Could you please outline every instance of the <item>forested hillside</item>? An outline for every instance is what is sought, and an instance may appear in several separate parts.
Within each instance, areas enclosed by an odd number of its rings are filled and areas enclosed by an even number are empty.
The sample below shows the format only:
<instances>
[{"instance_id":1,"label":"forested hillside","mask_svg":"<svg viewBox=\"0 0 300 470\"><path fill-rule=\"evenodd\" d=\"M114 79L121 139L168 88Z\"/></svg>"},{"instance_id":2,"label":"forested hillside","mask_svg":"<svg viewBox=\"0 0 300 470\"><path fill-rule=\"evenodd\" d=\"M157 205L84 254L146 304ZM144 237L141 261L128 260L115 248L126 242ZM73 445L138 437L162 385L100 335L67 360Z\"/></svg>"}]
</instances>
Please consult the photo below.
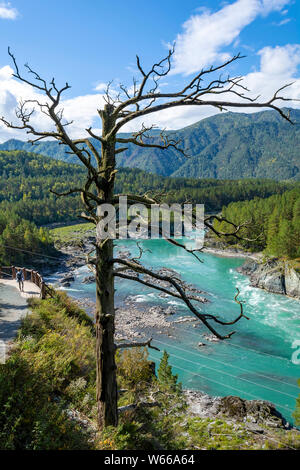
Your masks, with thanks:
<instances>
[{"instance_id":1,"label":"forested hillside","mask_svg":"<svg viewBox=\"0 0 300 470\"><path fill-rule=\"evenodd\" d=\"M49 232L45 229L37 226L54 219L63 220L69 217L69 211L74 216L74 211L79 208L79 201L74 198L70 197L65 200L56 197L50 193L50 188L67 187L68 178L74 181L85 173L81 167L53 160L53 159L25 152L1 152L0 154L0 261L2 265L21 264L26 260L27 264L32 258L31 252L45 254L56 254Z\"/></svg>"},{"instance_id":2,"label":"forested hillside","mask_svg":"<svg viewBox=\"0 0 300 470\"><path fill-rule=\"evenodd\" d=\"M32 253L35 253L43 255L51 255L56 253L49 231L41 227L39 228L33 223L20 217L13 212L0 210L0 266L9 266L12 264L22 264L25 260L27 261L32 260Z\"/></svg>"},{"instance_id":3,"label":"forested hillside","mask_svg":"<svg viewBox=\"0 0 300 470\"><path fill-rule=\"evenodd\" d=\"M258 237L255 242L240 241L240 243L248 249L255 250L260 250L264 249L267 254L281 257L286 256L292 258L300 257L300 187L295 188L280 195L274 195L266 199L256 198L250 201L232 203L223 209L223 215L229 220L237 224L248 221L252 223L247 228L243 229L244 236L252 239ZM225 231L230 227L225 223L216 223L216 227ZM236 244L236 239L232 239L231 242Z\"/></svg>"},{"instance_id":4,"label":"forested hillside","mask_svg":"<svg viewBox=\"0 0 300 470\"><path fill-rule=\"evenodd\" d=\"M81 166L54 160L50 158L22 151L5 152L3 150L0 154L0 210L11 211L22 217L39 225L43 225L54 222L64 222L76 219L82 210L80 197L76 195L64 197L58 197L51 193L51 189L60 192L65 191L74 186L78 187L84 178L85 171ZM218 211L230 202L251 199L256 196L267 197L273 194L280 193L294 186L296 183L286 182L277 183L271 180L249 179L238 181L203 179L168 178L148 173L135 169L119 169L116 178L116 192L136 192L140 194L150 191L157 193L165 192L164 201L169 203L174 202L182 203L189 200L195 203L203 203L207 212Z\"/></svg>"},{"instance_id":5,"label":"forested hillside","mask_svg":"<svg viewBox=\"0 0 300 470\"><path fill-rule=\"evenodd\" d=\"M65 197L58 197L50 192L51 189L60 192L79 185L84 181L85 171L81 166L67 163L24 151L0 151L0 258L2 263L7 264L11 262L22 262L25 254L4 247L10 246L29 251L49 253L53 250L53 244L47 230L37 228L48 223L73 221L78 218L83 208L79 195L72 195ZM168 203L190 201L204 204L206 212L216 212L233 201L243 201L252 199L256 197L265 198L273 194L279 197L283 192L300 186L297 182L278 182L262 179L245 179L241 181L206 179L192 179L163 177L136 169L119 169L116 178L116 193L133 192L142 194L149 191L156 193L164 193L163 200ZM237 214L229 212L228 217L234 219L245 214L240 210L239 202L236 206L232 205L228 207L237 207ZM267 205L265 211L270 210Z\"/></svg>"},{"instance_id":6,"label":"forested hillside","mask_svg":"<svg viewBox=\"0 0 300 470\"><path fill-rule=\"evenodd\" d=\"M191 157L187 158L171 148L166 152L156 149L142 148L129 144L126 151L118 155L118 167L138 168L150 172L166 176L205 178L238 179L243 178L269 178L279 180L287 179L300 180L300 110L293 109L290 115L295 124L291 125L280 117L275 111L265 111L251 114L235 113L230 112L215 115L185 128L179 130L175 133L182 142L182 146ZM67 154L64 148L57 143L48 141L38 143L33 148L32 144L12 139L0 145L0 150L24 150L41 154L57 159L77 163L77 157ZM98 140L93 140L93 144L98 148L100 144ZM157 135L159 131L155 131L153 135ZM172 130L168 134L175 134Z\"/></svg>"}]
</instances>

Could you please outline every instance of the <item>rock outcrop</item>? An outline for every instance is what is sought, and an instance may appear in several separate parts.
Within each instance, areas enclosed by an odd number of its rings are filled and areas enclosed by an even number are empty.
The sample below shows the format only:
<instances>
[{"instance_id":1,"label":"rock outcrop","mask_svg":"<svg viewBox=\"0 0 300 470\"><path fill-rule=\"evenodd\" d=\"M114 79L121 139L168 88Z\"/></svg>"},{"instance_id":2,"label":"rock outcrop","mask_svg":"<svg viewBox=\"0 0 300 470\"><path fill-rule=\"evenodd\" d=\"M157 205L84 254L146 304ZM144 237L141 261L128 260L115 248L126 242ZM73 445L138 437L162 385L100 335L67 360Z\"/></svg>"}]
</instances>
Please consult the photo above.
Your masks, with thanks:
<instances>
[{"instance_id":1,"label":"rock outcrop","mask_svg":"<svg viewBox=\"0 0 300 470\"><path fill-rule=\"evenodd\" d=\"M240 272L250 277L251 286L264 289L269 292L286 295L300 299L300 275L293 267L290 262L274 258L262 263L247 260L238 270Z\"/></svg>"},{"instance_id":2,"label":"rock outcrop","mask_svg":"<svg viewBox=\"0 0 300 470\"><path fill-rule=\"evenodd\" d=\"M199 391L189 390L184 391L190 411L194 414L203 418L224 418L234 422L242 422L246 424L250 427L254 425L261 425L273 428L282 428L289 429L290 425L272 403L264 400L246 400L236 396L232 396L218 397L205 394Z\"/></svg>"},{"instance_id":3,"label":"rock outcrop","mask_svg":"<svg viewBox=\"0 0 300 470\"><path fill-rule=\"evenodd\" d=\"M300 274L286 263L285 266L285 285L286 293L288 296L295 297L300 299Z\"/></svg>"}]
</instances>

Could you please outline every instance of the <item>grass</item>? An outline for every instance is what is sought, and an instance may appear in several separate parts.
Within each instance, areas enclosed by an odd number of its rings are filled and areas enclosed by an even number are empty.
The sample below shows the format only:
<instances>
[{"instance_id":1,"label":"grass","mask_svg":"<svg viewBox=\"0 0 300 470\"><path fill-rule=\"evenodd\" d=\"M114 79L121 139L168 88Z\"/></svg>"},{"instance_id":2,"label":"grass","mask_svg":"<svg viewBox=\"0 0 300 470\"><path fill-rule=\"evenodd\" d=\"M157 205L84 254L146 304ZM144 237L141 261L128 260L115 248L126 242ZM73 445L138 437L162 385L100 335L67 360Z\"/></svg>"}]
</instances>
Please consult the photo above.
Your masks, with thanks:
<instances>
[{"instance_id":1,"label":"grass","mask_svg":"<svg viewBox=\"0 0 300 470\"><path fill-rule=\"evenodd\" d=\"M51 235L54 241L61 241L66 242L76 240L80 240L87 232L91 230L95 230L95 225L91 223L79 223L81 224L71 225L55 228L50 230Z\"/></svg>"}]
</instances>

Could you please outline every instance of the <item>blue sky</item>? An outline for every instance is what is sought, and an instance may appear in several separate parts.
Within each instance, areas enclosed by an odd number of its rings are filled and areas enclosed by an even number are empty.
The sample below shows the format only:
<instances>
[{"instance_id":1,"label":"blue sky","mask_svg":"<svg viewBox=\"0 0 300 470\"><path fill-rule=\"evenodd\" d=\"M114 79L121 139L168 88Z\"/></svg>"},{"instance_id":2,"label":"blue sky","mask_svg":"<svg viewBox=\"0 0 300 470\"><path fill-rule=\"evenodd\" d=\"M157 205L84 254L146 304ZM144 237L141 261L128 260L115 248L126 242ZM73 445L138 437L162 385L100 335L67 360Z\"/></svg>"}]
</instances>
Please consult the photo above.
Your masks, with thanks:
<instances>
[{"instance_id":1,"label":"blue sky","mask_svg":"<svg viewBox=\"0 0 300 470\"><path fill-rule=\"evenodd\" d=\"M76 117L72 132L78 136L84 128L91 124L98 127L96 110L102 103L102 85L113 78L116 87L119 83L129 83L135 72L135 53L139 54L146 67L166 53L168 43L177 42L172 74L165 83L166 87L174 88L183 84L185 80L202 67L220 63L231 55L240 52L248 57L232 66L230 73L243 75L246 83L254 93L260 92L264 97L272 90L289 81L296 81L289 94L294 98L300 98L300 17L299 0L231 0L227 2L207 0L198 1L188 0L153 0L149 2L115 0L111 2L99 0L13 0L9 3L0 1L0 114L13 118L13 110L20 96L33 96L33 92L17 83L11 76L11 65L7 52L8 45L13 50L20 64L28 61L44 77L50 79L55 76L59 84L67 80L72 86L64 104L66 116ZM160 127L177 128L190 124L217 111L204 108L179 110L155 116L155 121ZM13 137L26 138L0 127L0 141ZM46 125L37 115L36 122Z\"/></svg>"}]
</instances>

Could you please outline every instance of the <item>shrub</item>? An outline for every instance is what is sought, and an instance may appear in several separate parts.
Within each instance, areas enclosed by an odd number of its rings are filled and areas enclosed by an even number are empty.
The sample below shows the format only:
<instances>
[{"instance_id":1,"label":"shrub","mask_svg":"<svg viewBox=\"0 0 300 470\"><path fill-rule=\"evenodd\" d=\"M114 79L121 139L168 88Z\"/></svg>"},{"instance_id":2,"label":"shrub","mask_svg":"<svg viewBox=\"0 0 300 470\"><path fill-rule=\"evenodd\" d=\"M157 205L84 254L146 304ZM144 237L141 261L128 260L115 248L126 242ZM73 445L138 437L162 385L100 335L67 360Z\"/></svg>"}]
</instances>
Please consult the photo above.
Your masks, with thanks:
<instances>
[{"instance_id":1,"label":"shrub","mask_svg":"<svg viewBox=\"0 0 300 470\"><path fill-rule=\"evenodd\" d=\"M51 387L48 381L32 370L30 364L23 358L14 353L6 363L0 366L0 446L1 450L48 449L90 449L89 435L69 419L65 411L64 402L56 402L51 395Z\"/></svg>"}]
</instances>

